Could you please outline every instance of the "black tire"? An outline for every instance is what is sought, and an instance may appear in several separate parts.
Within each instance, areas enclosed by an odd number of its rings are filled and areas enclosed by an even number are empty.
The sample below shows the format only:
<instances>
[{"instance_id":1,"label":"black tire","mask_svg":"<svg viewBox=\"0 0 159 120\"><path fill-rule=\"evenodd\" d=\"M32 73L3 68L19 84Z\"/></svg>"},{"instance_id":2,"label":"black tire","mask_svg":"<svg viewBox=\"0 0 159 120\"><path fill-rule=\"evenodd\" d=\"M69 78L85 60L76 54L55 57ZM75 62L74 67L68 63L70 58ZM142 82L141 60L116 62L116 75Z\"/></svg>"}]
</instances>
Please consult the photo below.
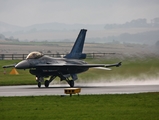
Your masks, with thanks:
<instances>
[{"instance_id":1,"label":"black tire","mask_svg":"<svg viewBox=\"0 0 159 120\"><path fill-rule=\"evenodd\" d=\"M49 86L49 80L46 80L45 83L45 87L48 88Z\"/></svg>"},{"instance_id":2,"label":"black tire","mask_svg":"<svg viewBox=\"0 0 159 120\"><path fill-rule=\"evenodd\" d=\"M38 87L41 88L41 82L38 82Z\"/></svg>"},{"instance_id":3,"label":"black tire","mask_svg":"<svg viewBox=\"0 0 159 120\"><path fill-rule=\"evenodd\" d=\"M74 87L74 82L75 81L71 80L69 82L70 87Z\"/></svg>"}]
</instances>

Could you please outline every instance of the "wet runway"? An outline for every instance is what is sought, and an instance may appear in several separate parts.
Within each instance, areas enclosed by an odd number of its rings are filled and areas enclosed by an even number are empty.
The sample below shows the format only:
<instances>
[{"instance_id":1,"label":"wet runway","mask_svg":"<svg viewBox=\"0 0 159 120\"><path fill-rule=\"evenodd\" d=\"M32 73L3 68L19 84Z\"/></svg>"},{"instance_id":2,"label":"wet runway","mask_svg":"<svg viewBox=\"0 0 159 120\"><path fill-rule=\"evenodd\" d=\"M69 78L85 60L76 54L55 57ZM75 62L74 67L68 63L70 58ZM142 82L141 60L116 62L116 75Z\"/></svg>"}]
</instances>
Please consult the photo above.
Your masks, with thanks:
<instances>
[{"instance_id":1,"label":"wet runway","mask_svg":"<svg viewBox=\"0 0 159 120\"><path fill-rule=\"evenodd\" d=\"M158 84L156 85L113 85L105 86L99 85L101 86L95 85L77 85L76 88L81 88L81 93L79 94L129 94L136 93L153 92L159 92L159 86ZM64 88L69 88L68 85L52 85L48 88L42 87L43 88L38 88L37 85L30 85L26 86L26 85L24 86L1 86L0 89L0 96L31 96L48 95L65 95L64 92Z\"/></svg>"}]
</instances>

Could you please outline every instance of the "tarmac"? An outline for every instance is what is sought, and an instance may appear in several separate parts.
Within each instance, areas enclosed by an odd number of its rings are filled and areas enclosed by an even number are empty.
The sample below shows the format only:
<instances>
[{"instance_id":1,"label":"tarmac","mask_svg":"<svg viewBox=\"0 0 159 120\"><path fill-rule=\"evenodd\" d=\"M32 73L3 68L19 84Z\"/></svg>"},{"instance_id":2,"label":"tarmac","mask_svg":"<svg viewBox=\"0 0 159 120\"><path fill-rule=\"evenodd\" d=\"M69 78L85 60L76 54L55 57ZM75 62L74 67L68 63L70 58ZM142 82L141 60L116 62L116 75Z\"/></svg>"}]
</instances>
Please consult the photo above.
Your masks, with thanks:
<instances>
[{"instance_id":1,"label":"tarmac","mask_svg":"<svg viewBox=\"0 0 159 120\"><path fill-rule=\"evenodd\" d=\"M159 86L158 84L156 85L111 85L107 86L89 85L77 85L76 88L81 88L81 92L78 94L83 95L104 94L131 94L138 93L155 92L159 92ZM0 96L37 96L54 95L58 95L65 96L64 89L70 87L67 85L52 85L48 87L50 88L46 88L43 86L40 88L37 87L37 85L26 85L22 86L0 86Z\"/></svg>"}]
</instances>

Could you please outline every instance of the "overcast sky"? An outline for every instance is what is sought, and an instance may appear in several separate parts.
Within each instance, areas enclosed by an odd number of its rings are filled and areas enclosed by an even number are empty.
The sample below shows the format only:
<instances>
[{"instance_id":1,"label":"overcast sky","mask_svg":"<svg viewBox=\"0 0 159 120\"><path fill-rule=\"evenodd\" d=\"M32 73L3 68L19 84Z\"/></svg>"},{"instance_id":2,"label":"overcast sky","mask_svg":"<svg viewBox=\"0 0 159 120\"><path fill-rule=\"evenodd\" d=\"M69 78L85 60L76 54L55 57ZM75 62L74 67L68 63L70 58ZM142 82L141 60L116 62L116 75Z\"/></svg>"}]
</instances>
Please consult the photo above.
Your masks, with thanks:
<instances>
[{"instance_id":1,"label":"overcast sky","mask_svg":"<svg viewBox=\"0 0 159 120\"><path fill-rule=\"evenodd\" d=\"M159 17L159 0L0 0L0 21L15 25L22 26L27 26L35 24L46 23L55 22L71 24L77 23L86 24L103 24L120 23L124 23L131 20L141 18L146 18L150 23L150 20L156 17Z\"/></svg>"}]
</instances>

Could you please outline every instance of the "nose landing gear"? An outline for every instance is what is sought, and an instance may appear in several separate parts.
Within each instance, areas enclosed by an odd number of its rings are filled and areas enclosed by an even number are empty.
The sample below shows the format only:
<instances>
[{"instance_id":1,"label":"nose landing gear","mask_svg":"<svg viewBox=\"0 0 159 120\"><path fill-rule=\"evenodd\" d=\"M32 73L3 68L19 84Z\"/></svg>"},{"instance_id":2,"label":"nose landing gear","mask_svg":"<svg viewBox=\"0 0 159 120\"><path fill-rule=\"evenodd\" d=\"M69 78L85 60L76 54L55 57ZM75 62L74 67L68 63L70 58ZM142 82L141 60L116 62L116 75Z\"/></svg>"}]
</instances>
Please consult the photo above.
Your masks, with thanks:
<instances>
[{"instance_id":1,"label":"nose landing gear","mask_svg":"<svg viewBox=\"0 0 159 120\"><path fill-rule=\"evenodd\" d=\"M44 81L43 77L36 77L36 81L38 82L38 86L40 89L41 85L41 81L42 83Z\"/></svg>"},{"instance_id":2,"label":"nose landing gear","mask_svg":"<svg viewBox=\"0 0 159 120\"><path fill-rule=\"evenodd\" d=\"M46 88L48 88L50 83L57 77L55 76L51 76L49 80L45 80L45 82L44 82L44 78L42 77L36 77L36 81L38 82L38 87L41 88L41 84L43 81Z\"/></svg>"},{"instance_id":3,"label":"nose landing gear","mask_svg":"<svg viewBox=\"0 0 159 120\"><path fill-rule=\"evenodd\" d=\"M41 82L38 82L38 88L41 88Z\"/></svg>"}]
</instances>

